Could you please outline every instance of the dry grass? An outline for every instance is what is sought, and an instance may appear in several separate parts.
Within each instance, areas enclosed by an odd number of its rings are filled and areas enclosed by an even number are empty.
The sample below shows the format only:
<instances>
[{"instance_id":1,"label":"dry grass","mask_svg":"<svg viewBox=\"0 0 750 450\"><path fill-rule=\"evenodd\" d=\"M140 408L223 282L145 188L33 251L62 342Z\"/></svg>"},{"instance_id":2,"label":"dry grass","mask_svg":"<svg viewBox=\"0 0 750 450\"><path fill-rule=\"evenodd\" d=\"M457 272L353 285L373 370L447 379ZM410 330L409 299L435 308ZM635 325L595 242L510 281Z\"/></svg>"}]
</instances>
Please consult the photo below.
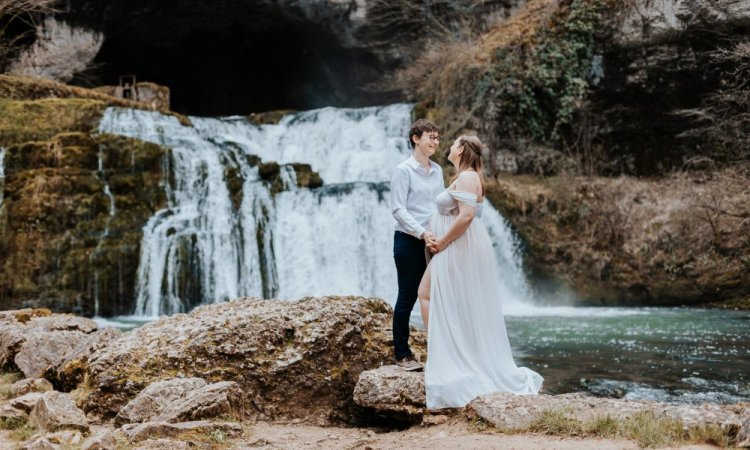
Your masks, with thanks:
<instances>
[{"instance_id":1,"label":"dry grass","mask_svg":"<svg viewBox=\"0 0 750 450\"><path fill-rule=\"evenodd\" d=\"M727 447L733 443L731 432L716 425L695 426L687 427L679 420L667 417L660 416L649 410L640 411L629 417L619 420L607 415L584 421L578 420L572 415L572 411L564 409L549 409L541 412L534 420L527 429L513 430L513 433L533 432L559 436L596 437L606 438L625 439L636 441L641 447L650 448L688 444L706 444Z\"/></svg>"},{"instance_id":2,"label":"dry grass","mask_svg":"<svg viewBox=\"0 0 750 450\"><path fill-rule=\"evenodd\" d=\"M496 49L513 45L525 45L533 43L535 37L538 32L551 18L558 6L558 2L554 0L531 0L520 8L509 17L494 23L488 32L477 39L477 47L475 53L475 60L489 63Z\"/></svg>"},{"instance_id":3,"label":"dry grass","mask_svg":"<svg viewBox=\"0 0 750 450\"><path fill-rule=\"evenodd\" d=\"M12 430L9 436L11 439L20 442L22 442L27 440L36 434L39 430L35 427L27 423L17 428Z\"/></svg>"},{"instance_id":4,"label":"dry grass","mask_svg":"<svg viewBox=\"0 0 750 450\"><path fill-rule=\"evenodd\" d=\"M421 55L417 64L413 64L398 73L397 78L399 85L404 86L415 98L428 99L436 106L430 118L440 124L444 135L450 139L454 138L468 126L479 109L486 106L485 102L491 100L481 95L475 95L476 88L480 81L492 67L492 58L499 47L516 46L532 41L538 29L549 20L556 8L557 2L553 0L531 0L509 17L492 24L489 32L482 34L473 33L468 27L463 33L445 33L430 39Z\"/></svg>"},{"instance_id":5,"label":"dry grass","mask_svg":"<svg viewBox=\"0 0 750 450\"><path fill-rule=\"evenodd\" d=\"M8 103L12 100L21 101L46 101L61 104L66 100L75 100L83 104L100 104L102 109L107 106L114 106L146 110L153 110L149 103L133 101L111 96L93 89L71 86L55 81L38 78L22 76L0 75L0 108L3 102ZM180 114L165 110L158 110L162 113L174 116L185 126L191 126L189 118ZM3 133L2 126L6 120L13 118L0 110L0 137ZM22 120L10 125L25 124Z\"/></svg>"},{"instance_id":6,"label":"dry grass","mask_svg":"<svg viewBox=\"0 0 750 450\"><path fill-rule=\"evenodd\" d=\"M26 416L4 416L0 418L0 429L11 430L16 430L26 426L28 421Z\"/></svg>"},{"instance_id":7,"label":"dry grass","mask_svg":"<svg viewBox=\"0 0 750 450\"><path fill-rule=\"evenodd\" d=\"M88 132L92 130L98 121L107 105L103 101L90 99L70 98L50 98L38 100L23 101L7 100L0 98L0 145L10 145L17 143L36 141L46 141L58 133L71 131L82 132Z\"/></svg>"},{"instance_id":8,"label":"dry grass","mask_svg":"<svg viewBox=\"0 0 750 450\"><path fill-rule=\"evenodd\" d=\"M140 109L151 109L147 103L119 98L91 89L67 85L56 81L26 76L8 75L0 75L0 98L19 100L31 100L49 98L74 98L100 100L110 105Z\"/></svg>"},{"instance_id":9,"label":"dry grass","mask_svg":"<svg viewBox=\"0 0 750 450\"><path fill-rule=\"evenodd\" d=\"M0 372L0 398L10 398L10 389L11 385L23 378L23 375L19 372Z\"/></svg>"}]
</instances>

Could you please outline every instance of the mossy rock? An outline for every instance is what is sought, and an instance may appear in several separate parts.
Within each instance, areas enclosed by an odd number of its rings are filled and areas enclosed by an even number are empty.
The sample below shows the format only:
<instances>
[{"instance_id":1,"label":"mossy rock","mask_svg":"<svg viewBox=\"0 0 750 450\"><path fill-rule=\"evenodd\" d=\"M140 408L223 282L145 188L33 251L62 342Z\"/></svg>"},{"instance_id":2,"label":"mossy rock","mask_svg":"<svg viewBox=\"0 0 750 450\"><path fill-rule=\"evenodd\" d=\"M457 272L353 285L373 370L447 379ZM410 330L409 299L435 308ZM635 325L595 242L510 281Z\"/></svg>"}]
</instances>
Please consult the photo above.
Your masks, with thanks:
<instances>
[{"instance_id":1,"label":"mossy rock","mask_svg":"<svg viewBox=\"0 0 750 450\"><path fill-rule=\"evenodd\" d=\"M73 98L69 99L61 99L57 98L25 101L8 100L0 98L0 145L6 146L22 142L50 140L55 135L62 132L90 132L95 128L102 116L107 104L99 100Z\"/></svg>"},{"instance_id":2,"label":"mossy rock","mask_svg":"<svg viewBox=\"0 0 750 450\"><path fill-rule=\"evenodd\" d=\"M6 178L0 238L0 307L4 309L16 308L20 305L47 306L56 310L91 315L94 311L94 300L99 297L100 313L110 315L129 313L134 296L143 227L156 210L163 208L166 203L162 177L162 164L168 150L157 145L123 137L66 131L52 136L49 140L28 142L8 147L6 155ZM104 193L105 182L109 184L115 203L115 216L110 216L110 197ZM97 170L100 153L102 158L102 171Z\"/></svg>"},{"instance_id":3,"label":"mossy rock","mask_svg":"<svg viewBox=\"0 0 750 450\"><path fill-rule=\"evenodd\" d=\"M323 181L319 174L313 170L309 164L299 163L292 163L291 165L295 171L297 180L298 187L305 188L315 188L323 186Z\"/></svg>"},{"instance_id":4,"label":"mossy rock","mask_svg":"<svg viewBox=\"0 0 750 450\"><path fill-rule=\"evenodd\" d=\"M253 124L258 125L273 125L278 124L284 116L297 112L294 110L275 110L273 111L264 112L258 113L252 113L246 117L247 121Z\"/></svg>"}]
</instances>

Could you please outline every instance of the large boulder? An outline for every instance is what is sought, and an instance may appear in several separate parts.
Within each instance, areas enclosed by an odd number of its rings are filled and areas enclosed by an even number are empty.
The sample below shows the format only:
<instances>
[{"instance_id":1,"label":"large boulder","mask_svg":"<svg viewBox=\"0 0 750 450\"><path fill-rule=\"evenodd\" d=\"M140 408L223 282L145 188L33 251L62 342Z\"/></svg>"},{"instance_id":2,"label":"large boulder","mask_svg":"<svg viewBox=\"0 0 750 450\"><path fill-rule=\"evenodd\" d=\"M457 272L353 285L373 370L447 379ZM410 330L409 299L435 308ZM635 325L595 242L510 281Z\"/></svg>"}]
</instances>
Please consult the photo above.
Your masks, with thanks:
<instances>
[{"instance_id":1,"label":"large boulder","mask_svg":"<svg viewBox=\"0 0 750 450\"><path fill-rule=\"evenodd\" d=\"M303 418L323 422L352 419L359 409L352 401L353 389L362 370L375 368L392 359L391 308L384 300L358 297L306 298L292 302L272 300L244 299L201 307L186 315L180 314L163 318L124 335L93 354L89 360L87 395L81 402L85 411L109 417L114 416L134 396L153 382L176 377L200 377L208 382L235 381L242 390L251 415L263 418ZM424 333L414 332L414 351L424 353Z\"/></svg>"},{"instance_id":2,"label":"large boulder","mask_svg":"<svg viewBox=\"0 0 750 450\"><path fill-rule=\"evenodd\" d=\"M502 430L525 429L544 411L554 410L565 411L567 416L578 421L587 421L607 416L620 420L630 417L639 412L650 411L659 417L668 417L681 420L685 426L717 425L723 428L738 430L742 427L742 418L750 415L750 411L741 406L709 404L695 405L672 405L649 401L634 401L618 399L592 397L577 393L557 395L544 395L524 396L498 392L477 397L467 407L470 416L480 419L492 426Z\"/></svg>"},{"instance_id":3,"label":"large boulder","mask_svg":"<svg viewBox=\"0 0 750 450\"><path fill-rule=\"evenodd\" d=\"M88 432L89 428L88 420L83 412L78 408L70 397L65 394L55 391L51 391L43 393L30 413L30 422L43 431L57 431L63 429L72 429L84 432Z\"/></svg>"},{"instance_id":4,"label":"large boulder","mask_svg":"<svg viewBox=\"0 0 750 450\"><path fill-rule=\"evenodd\" d=\"M26 379L20 380L10 386L9 391L11 397L16 397L35 392L44 392L52 390L53 388L52 384L47 380L43 378L28 378Z\"/></svg>"},{"instance_id":5,"label":"large boulder","mask_svg":"<svg viewBox=\"0 0 750 450\"><path fill-rule=\"evenodd\" d=\"M28 414L32 411L35 406L40 398L42 397L43 393L36 392L32 392L20 396L11 400L10 403L11 406Z\"/></svg>"},{"instance_id":6,"label":"large boulder","mask_svg":"<svg viewBox=\"0 0 750 450\"><path fill-rule=\"evenodd\" d=\"M417 421L422 417L426 403L425 395L424 372L407 372L394 365L389 365L372 370L362 372L354 390L354 400L358 405L375 410L377 414L396 420Z\"/></svg>"},{"instance_id":7,"label":"large boulder","mask_svg":"<svg viewBox=\"0 0 750 450\"><path fill-rule=\"evenodd\" d=\"M152 383L142 391L132 400L120 410L115 418L115 424L118 426L128 423L136 423L148 421L149 419L158 415L168 405L175 401L183 398L190 392L203 387L207 384L202 378L173 378Z\"/></svg>"},{"instance_id":8,"label":"large boulder","mask_svg":"<svg viewBox=\"0 0 750 450\"><path fill-rule=\"evenodd\" d=\"M237 382L225 381L207 385L204 379L196 378L176 378L152 383L124 407L120 411L115 418L116 425L149 421L166 422L173 422L191 421L219 417L233 417L238 419L242 417L244 412L244 395Z\"/></svg>"},{"instance_id":9,"label":"large boulder","mask_svg":"<svg viewBox=\"0 0 750 450\"><path fill-rule=\"evenodd\" d=\"M80 342L73 350L66 354L64 359L56 366L51 370L46 373L46 377L54 381L60 390L69 391L73 389L82 382L88 367L88 359L91 354L109 344L109 342L121 336L123 332L116 328L108 327L89 335L86 339Z\"/></svg>"},{"instance_id":10,"label":"large boulder","mask_svg":"<svg viewBox=\"0 0 750 450\"><path fill-rule=\"evenodd\" d=\"M28 309L15 311L5 311L0 316L0 368L11 369L19 369L28 378L41 378L50 367L54 367L62 363L67 355L87 339L88 334L94 332L99 326L92 320L68 314L53 314L47 309Z\"/></svg>"},{"instance_id":11,"label":"large boulder","mask_svg":"<svg viewBox=\"0 0 750 450\"><path fill-rule=\"evenodd\" d=\"M34 332L26 334L24 342L20 346L14 358L15 365L26 377L35 378L43 376L47 370L60 364L70 352L87 340L88 335L77 331L54 331L50 332Z\"/></svg>"},{"instance_id":12,"label":"large boulder","mask_svg":"<svg viewBox=\"0 0 750 450\"><path fill-rule=\"evenodd\" d=\"M164 421L172 423L196 420L217 417L227 417L242 418L244 411L244 398L243 393L238 384L232 381L225 381L207 385L190 392L183 398L176 400L165 407L153 420L158 421Z\"/></svg>"}]
</instances>

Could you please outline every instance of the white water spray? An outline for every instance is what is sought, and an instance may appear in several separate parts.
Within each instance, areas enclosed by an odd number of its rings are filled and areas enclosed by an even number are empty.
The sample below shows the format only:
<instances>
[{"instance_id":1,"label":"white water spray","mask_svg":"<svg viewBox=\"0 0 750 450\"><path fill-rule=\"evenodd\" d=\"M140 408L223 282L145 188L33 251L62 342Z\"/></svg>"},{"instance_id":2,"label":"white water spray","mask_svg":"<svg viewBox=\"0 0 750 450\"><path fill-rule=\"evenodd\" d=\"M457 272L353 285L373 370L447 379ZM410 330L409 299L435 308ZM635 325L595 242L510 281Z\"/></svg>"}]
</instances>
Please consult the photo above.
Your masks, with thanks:
<instances>
[{"instance_id":1,"label":"white water spray","mask_svg":"<svg viewBox=\"0 0 750 450\"><path fill-rule=\"evenodd\" d=\"M382 297L393 304L397 294L396 274L392 256L393 222L388 201L388 181L395 166L411 154L406 137L411 120L411 105L400 105L355 109L326 108L286 116L278 125L253 125L240 116L218 119L190 117L193 127L183 126L173 117L151 112L115 108L107 109L99 131L133 137L163 145L171 149L164 166L164 180L174 180L174 185L165 185L169 204L150 219L144 228L138 279L137 315L154 316L184 311L200 303L208 303L243 296L261 296L292 300L308 295L356 295ZM488 204L482 218L493 241L498 261L503 298L524 302L530 293L521 266L519 244L505 220ZM273 196L267 184L259 178L252 156L282 164L280 176L285 191ZM318 189L297 189L296 173L289 163L309 163L326 184ZM235 208L226 178L230 168L242 178L242 202Z\"/></svg>"}]
</instances>

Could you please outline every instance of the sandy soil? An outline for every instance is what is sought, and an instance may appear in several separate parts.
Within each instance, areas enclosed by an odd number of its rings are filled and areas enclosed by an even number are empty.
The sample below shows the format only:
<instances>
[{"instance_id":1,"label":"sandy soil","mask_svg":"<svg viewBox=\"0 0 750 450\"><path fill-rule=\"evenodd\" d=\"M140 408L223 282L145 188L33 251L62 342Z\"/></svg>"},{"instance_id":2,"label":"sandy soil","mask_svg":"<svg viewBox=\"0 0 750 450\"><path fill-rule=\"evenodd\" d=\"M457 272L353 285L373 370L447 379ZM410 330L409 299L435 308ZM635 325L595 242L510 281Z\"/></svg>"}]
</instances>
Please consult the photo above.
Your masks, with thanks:
<instances>
[{"instance_id":1,"label":"sandy soil","mask_svg":"<svg viewBox=\"0 0 750 450\"><path fill-rule=\"evenodd\" d=\"M327 427L295 423L263 422L245 423L245 436L222 443L231 449L286 449L291 450L314 449L350 449L371 450L394 449L509 449L523 450L540 449L583 450L606 449L640 449L636 442L624 440L589 438L576 438L528 434L508 435L490 431L479 431L460 419L453 419L447 422L429 426L415 426L402 431L388 431L380 429ZM12 450L18 447L19 442L11 439L11 431L0 429L0 450ZM678 447L668 447L672 449L682 449L699 450L716 448L708 445ZM96 425L92 423L92 433L108 427L108 424ZM8 404L8 400L0 400L0 408ZM138 443L131 448L139 448Z\"/></svg>"},{"instance_id":2,"label":"sandy soil","mask_svg":"<svg viewBox=\"0 0 750 450\"><path fill-rule=\"evenodd\" d=\"M388 449L555 449L585 450L590 449L639 449L638 445L632 441L592 438L580 439L530 434L508 435L491 432L480 432L472 429L464 422L456 422L427 427L416 426L403 431L379 432L374 430L355 428L329 428L304 425L259 422L249 427L249 436L236 441L237 449L252 448L279 449L369 449L373 450ZM696 450L715 448L710 446L684 446L675 448Z\"/></svg>"}]
</instances>

